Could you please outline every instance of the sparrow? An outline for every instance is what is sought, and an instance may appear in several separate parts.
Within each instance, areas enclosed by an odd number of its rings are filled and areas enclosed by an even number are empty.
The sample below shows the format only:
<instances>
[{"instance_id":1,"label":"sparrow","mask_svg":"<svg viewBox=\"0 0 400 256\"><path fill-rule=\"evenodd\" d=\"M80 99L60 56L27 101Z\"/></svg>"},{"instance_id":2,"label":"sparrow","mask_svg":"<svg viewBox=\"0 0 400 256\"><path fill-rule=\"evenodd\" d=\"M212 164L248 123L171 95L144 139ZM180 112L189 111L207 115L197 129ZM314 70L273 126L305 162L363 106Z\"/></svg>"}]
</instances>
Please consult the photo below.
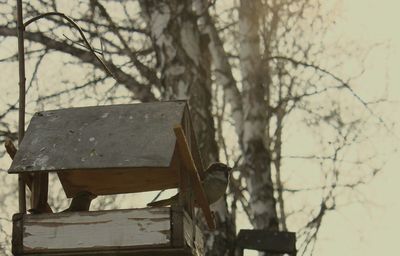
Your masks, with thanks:
<instances>
[{"instance_id":1,"label":"sparrow","mask_svg":"<svg viewBox=\"0 0 400 256\"><path fill-rule=\"evenodd\" d=\"M91 201L97 197L98 196L88 191L80 191L73 197L70 206L65 210L61 212L72 212L85 211L89 211Z\"/></svg>"},{"instance_id":2,"label":"sparrow","mask_svg":"<svg viewBox=\"0 0 400 256\"><path fill-rule=\"evenodd\" d=\"M205 177L202 181L202 185L204 189L208 202L210 205L214 203L220 199L225 193L229 181L230 173L232 169L225 164L217 162L210 165L205 172ZM171 205L177 203L179 198L179 193L178 193L170 198L149 203L147 206L156 207ZM198 207L198 206L195 201L195 206Z\"/></svg>"}]
</instances>

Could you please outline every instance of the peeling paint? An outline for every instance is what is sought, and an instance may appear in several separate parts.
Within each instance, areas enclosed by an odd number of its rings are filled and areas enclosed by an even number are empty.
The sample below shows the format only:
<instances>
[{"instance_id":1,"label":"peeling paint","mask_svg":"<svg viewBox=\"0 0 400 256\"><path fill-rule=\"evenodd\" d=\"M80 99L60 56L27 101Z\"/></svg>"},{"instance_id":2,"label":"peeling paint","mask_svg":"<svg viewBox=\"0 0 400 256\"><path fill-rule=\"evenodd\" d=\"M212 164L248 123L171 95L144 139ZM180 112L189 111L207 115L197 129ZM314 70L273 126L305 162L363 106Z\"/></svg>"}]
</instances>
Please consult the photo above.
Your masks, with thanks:
<instances>
[{"instance_id":1,"label":"peeling paint","mask_svg":"<svg viewBox=\"0 0 400 256\"><path fill-rule=\"evenodd\" d=\"M124 210L104 211L101 215L95 212L75 213L65 213L40 216L26 216L24 222L23 246L26 252L33 252L50 250L91 248L96 247L100 248L115 247L149 246L156 245L170 245L170 210L167 208L162 211L155 212L150 209L136 209Z\"/></svg>"}]
</instances>

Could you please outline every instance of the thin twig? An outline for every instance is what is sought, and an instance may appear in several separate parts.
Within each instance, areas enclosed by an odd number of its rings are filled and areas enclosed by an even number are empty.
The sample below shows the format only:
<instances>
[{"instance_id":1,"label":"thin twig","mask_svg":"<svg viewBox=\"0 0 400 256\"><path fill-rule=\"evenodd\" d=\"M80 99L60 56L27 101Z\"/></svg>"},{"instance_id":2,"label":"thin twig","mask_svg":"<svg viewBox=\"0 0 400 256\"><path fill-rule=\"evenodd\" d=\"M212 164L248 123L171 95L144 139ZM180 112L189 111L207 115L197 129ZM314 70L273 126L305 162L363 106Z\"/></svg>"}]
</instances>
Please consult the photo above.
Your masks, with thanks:
<instances>
[{"instance_id":1,"label":"thin twig","mask_svg":"<svg viewBox=\"0 0 400 256\"><path fill-rule=\"evenodd\" d=\"M365 107L370 114L379 120L387 130L388 131L398 139L399 139L397 135L393 132L382 118L376 114L374 112L368 105L368 103L361 98L350 86L349 84L334 74L323 68L319 67L319 66L304 62L295 60L291 58L283 56L271 56L266 59L267 61L272 60L283 60L288 61L296 65L300 65L305 67L309 67L328 75L338 82L342 84L361 104Z\"/></svg>"},{"instance_id":2,"label":"thin twig","mask_svg":"<svg viewBox=\"0 0 400 256\"><path fill-rule=\"evenodd\" d=\"M86 49L90 50L87 46L78 42L76 42L71 39L64 34L63 35L64 37L73 44L80 46ZM94 52L95 52L103 56L104 55L102 51L97 49L93 48Z\"/></svg>"},{"instance_id":3,"label":"thin twig","mask_svg":"<svg viewBox=\"0 0 400 256\"><path fill-rule=\"evenodd\" d=\"M70 18L63 13L57 12L48 12L37 16L30 19L24 23L24 28L25 28L32 23L42 18L46 18L48 16L59 16L65 19L78 30L78 31L90 52L91 52L100 63L107 73L109 75L115 78L113 74L101 58L97 56L97 54L88 41L81 28Z\"/></svg>"}]
</instances>

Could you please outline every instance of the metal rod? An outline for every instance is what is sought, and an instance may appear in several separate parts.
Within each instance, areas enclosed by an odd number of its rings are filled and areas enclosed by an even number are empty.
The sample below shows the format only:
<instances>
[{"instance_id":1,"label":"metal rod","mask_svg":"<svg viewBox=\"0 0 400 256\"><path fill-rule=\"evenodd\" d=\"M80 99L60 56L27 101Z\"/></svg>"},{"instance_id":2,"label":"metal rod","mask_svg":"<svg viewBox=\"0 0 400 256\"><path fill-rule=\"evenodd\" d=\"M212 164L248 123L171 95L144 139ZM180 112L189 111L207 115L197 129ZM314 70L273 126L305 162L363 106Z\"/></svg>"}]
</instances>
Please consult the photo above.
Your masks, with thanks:
<instances>
[{"instance_id":1,"label":"metal rod","mask_svg":"<svg viewBox=\"0 0 400 256\"><path fill-rule=\"evenodd\" d=\"M24 46L24 30L22 8L22 0L17 0L17 18L18 40L18 49L19 71L19 110L18 133L18 144L20 144L24 136L25 130L25 85L26 81L25 74ZM19 213L26 213L26 199L25 182L23 178L23 174L19 174L18 177L19 204Z\"/></svg>"}]
</instances>

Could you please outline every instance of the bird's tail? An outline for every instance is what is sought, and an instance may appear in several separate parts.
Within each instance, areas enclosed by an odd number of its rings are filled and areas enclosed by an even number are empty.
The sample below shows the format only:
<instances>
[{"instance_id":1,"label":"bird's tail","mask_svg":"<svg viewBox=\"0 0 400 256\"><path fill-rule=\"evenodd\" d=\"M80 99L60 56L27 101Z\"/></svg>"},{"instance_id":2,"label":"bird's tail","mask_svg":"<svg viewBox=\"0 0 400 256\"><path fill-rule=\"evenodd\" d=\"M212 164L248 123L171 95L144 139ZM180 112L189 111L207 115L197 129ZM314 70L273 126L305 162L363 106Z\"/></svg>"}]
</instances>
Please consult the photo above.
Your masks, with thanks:
<instances>
[{"instance_id":1,"label":"bird's tail","mask_svg":"<svg viewBox=\"0 0 400 256\"><path fill-rule=\"evenodd\" d=\"M178 195L175 195L170 198L157 201L152 202L147 204L147 206L152 207L159 207L171 205L175 203L176 201L177 203Z\"/></svg>"}]
</instances>

